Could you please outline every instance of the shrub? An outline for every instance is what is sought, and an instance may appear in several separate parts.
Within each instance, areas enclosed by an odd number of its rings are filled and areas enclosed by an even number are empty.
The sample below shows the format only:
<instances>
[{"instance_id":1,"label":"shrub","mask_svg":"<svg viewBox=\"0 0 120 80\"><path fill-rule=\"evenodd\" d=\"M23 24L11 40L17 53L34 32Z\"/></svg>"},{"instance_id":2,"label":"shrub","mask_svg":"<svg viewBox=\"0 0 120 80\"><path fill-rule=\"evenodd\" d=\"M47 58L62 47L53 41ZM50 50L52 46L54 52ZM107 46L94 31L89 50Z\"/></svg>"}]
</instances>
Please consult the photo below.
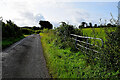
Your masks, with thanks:
<instances>
[{"instance_id":1,"label":"shrub","mask_svg":"<svg viewBox=\"0 0 120 80\"><path fill-rule=\"evenodd\" d=\"M105 56L104 55L105 59L104 57L104 62L106 65L107 69L114 70L116 71L119 70L120 64L120 34L119 36L120 32L120 26L118 26L115 31L116 32L110 32L110 34L108 30L106 30L107 38L106 36L107 40L105 44L106 46L104 50Z\"/></svg>"},{"instance_id":2,"label":"shrub","mask_svg":"<svg viewBox=\"0 0 120 80\"><path fill-rule=\"evenodd\" d=\"M14 38L22 36L22 32L20 28L10 20L8 21L7 22L7 23L2 22L2 37L5 38L14 37Z\"/></svg>"},{"instance_id":3,"label":"shrub","mask_svg":"<svg viewBox=\"0 0 120 80\"><path fill-rule=\"evenodd\" d=\"M55 40L55 44L59 44L60 48L64 49L70 47L71 49L71 51L77 51L75 47L75 41L72 40L70 34L75 34L82 35L82 34L81 30L80 30L76 28L72 25L67 24L64 22L60 22L63 23L59 26L61 27L56 28L54 33L57 37L56 42Z\"/></svg>"},{"instance_id":4,"label":"shrub","mask_svg":"<svg viewBox=\"0 0 120 80\"><path fill-rule=\"evenodd\" d=\"M23 28L21 30L23 34L31 34L35 32L31 29Z\"/></svg>"}]
</instances>

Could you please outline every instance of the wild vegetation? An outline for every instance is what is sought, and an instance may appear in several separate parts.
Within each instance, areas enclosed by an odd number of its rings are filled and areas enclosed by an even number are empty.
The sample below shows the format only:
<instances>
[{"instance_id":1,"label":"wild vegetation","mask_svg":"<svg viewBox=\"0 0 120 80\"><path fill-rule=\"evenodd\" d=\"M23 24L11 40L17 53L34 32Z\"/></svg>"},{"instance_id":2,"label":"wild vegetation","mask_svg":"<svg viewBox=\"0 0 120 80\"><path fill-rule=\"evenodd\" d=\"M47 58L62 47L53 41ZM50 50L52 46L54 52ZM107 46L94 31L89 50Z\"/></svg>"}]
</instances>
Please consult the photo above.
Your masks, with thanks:
<instances>
[{"instance_id":1,"label":"wild vegetation","mask_svg":"<svg viewBox=\"0 0 120 80\"><path fill-rule=\"evenodd\" d=\"M66 22L61 22L63 23L57 28L53 30L44 30L39 34L43 37L41 39L44 51L44 55L45 55L47 61L47 65L49 69L49 71L52 77L57 78L119 78L120 73L119 69L120 63L120 58L119 60L120 54L120 45L119 47L120 41L120 35L119 37L120 28L119 26L115 27L97 28L86 28L78 29L73 27L75 26L64 23ZM70 34L75 34L83 36L89 36L93 37L102 38L104 41L104 46L100 51L100 53L95 53L87 50L87 52L83 52L84 49L80 48L80 50L77 50L75 47L75 41L72 40ZM94 39L93 41L90 42L94 42ZM101 45L99 44L98 44L96 45ZM96 44L95 42L94 44Z\"/></svg>"},{"instance_id":2,"label":"wild vegetation","mask_svg":"<svg viewBox=\"0 0 120 80\"><path fill-rule=\"evenodd\" d=\"M19 27L10 20L6 23L2 22L2 46L3 48L7 47L17 41L25 37L24 36L24 35L28 36L28 35L36 33L35 34L41 33L39 34L42 36L41 40L44 51L44 54L46 58L47 62L47 64L51 77L56 78L120 78L119 76L120 76L120 51L120 26L118 26L115 24L100 25L99 27L95 24L93 28L92 23L89 23L89 27L85 22L82 22L82 25L79 26L79 28L76 28L72 25L70 25L64 22L61 22L61 25L58 27L54 29L52 29L52 25L51 23L47 21L43 21L39 23L41 26L41 28L35 26L31 27L23 27L21 28ZM87 36L92 37L99 38L103 39L104 43L104 46L100 49L93 47L95 49L99 51L99 53L96 53L92 51L86 50L80 47L79 46L79 50L74 46L76 46L76 42L70 38L72 38L73 37L69 34L74 34L82 36ZM101 45L100 41L94 40L89 40L89 43L91 43L94 45L96 45L101 46ZM85 39L78 38L79 40L87 42L86 41ZM90 45L89 48L92 48ZM84 25L86 24L86 28Z\"/></svg>"},{"instance_id":3,"label":"wild vegetation","mask_svg":"<svg viewBox=\"0 0 120 80\"><path fill-rule=\"evenodd\" d=\"M2 48L4 48L8 46L21 39L24 37L22 33L22 30L15 24L10 20L5 22L8 22L6 23L2 22Z\"/></svg>"},{"instance_id":4,"label":"wild vegetation","mask_svg":"<svg viewBox=\"0 0 120 80\"><path fill-rule=\"evenodd\" d=\"M3 49L14 43L27 36L33 34L39 34L40 33L42 29L46 28L47 29L52 29L53 28L52 24L48 21L41 21L38 23L42 26L40 27L35 27L37 26L30 27L26 26L24 27L20 27L15 24L15 23L10 20L7 20L5 24L5 22L2 22L2 47Z\"/></svg>"},{"instance_id":5,"label":"wild vegetation","mask_svg":"<svg viewBox=\"0 0 120 80\"><path fill-rule=\"evenodd\" d=\"M29 35L31 34L38 33L36 34L40 33L39 27L34 27L36 26L30 27L18 27L15 23L10 20L7 20L5 24L5 22L2 22L2 47L3 49L18 41L25 37L27 36L25 35Z\"/></svg>"},{"instance_id":6,"label":"wild vegetation","mask_svg":"<svg viewBox=\"0 0 120 80\"><path fill-rule=\"evenodd\" d=\"M53 27L53 25L48 21L46 21L40 20L39 23L41 25L41 29L47 28L48 29L52 29Z\"/></svg>"}]
</instances>

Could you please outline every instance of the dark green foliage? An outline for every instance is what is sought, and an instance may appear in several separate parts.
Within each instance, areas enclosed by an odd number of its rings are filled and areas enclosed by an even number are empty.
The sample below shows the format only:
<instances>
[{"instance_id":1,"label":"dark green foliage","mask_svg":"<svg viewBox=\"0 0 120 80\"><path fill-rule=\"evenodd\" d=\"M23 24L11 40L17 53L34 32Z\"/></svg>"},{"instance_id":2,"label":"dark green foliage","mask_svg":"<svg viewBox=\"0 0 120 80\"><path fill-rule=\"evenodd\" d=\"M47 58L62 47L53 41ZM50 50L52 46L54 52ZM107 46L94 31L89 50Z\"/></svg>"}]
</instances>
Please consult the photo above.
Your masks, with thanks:
<instances>
[{"instance_id":1,"label":"dark green foliage","mask_svg":"<svg viewBox=\"0 0 120 80\"><path fill-rule=\"evenodd\" d=\"M89 24L90 28L92 28L93 27L91 21Z\"/></svg>"},{"instance_id":2,"label":"dark green foliage","mask_svg":"<svg viewBox=\"0 0 120 80\"><path fill-rule=\"evenodd\" d=\"M60 44L60 49L64 49L68 47L72 48L71 49L71 51L78 51L75 47L75 42L71 39L71 35L69 34L75 34L82 35L82 34L81 30L80 30L76 28L72 25L67 24L64 22L60 22L63 23L59 26L61 27L56 28L55 33L59 38L58 38L56 42L55 40L55 44Z\"/></svg>"},{"instance_id":3,"label":"dark green foliage","mask_svg":"<svg viewBox=\"0 0 120 80\"><path fill-rule=\"evenodd\" d=\"M118 26L116 30L116 32L115 35L116 33L115 38L118 46L120 49L120 26Z\"/></svg>"},{"instance_id":4,"label":"dark green foliage","mask_svg":"<svg viewBox=\"0 0 120 80\"><path fill-rule=\"evenodd\" d=\"M10 20L5 22L8 22L6 23L2 22L2 47L3 49L14 43L19 40L23 38L24 38L21 28L19 27Z\"/></svg>"},{"instance_id":5,"label":"dark green foliage","mask_svg":"<svg viewBox=\"0 0 120 80\"><path fill-rule=\"evenodd\" d=\"M40 27L33 26L32 29L33 30L40 30Z\"/></svg>"},{"instance_id":6,"label":"dark green foliage","mask_svg":"<svg viewBox=\"0 0 120 80\"><path fill-rule=\"evenodd\" d=\"M81 23L84 28L86 23L86 22L83 22Z\"/></svg>"},{"instance_id":7,"label":"dark green foliage","mask_svg":"<svg viewBox=\"0 0 120 80\"><path fill-rule=\"evenodd\" d=\"M39 24L41 25L41 29L48 28L48 29L52 29L53 27L53 25L48 21L41 21L40 19Z\"/></svg>"},{"instance_id":8,"label":"dark green foliage","mask_svg":"<svg viewBox=\"0 0 120 80\"><path fill-rule=\"evenodd\" d=\"M109 23L108 22L107 27L112 27L112 25L113 24Z\"/></svg>"},{"instance_id":9,"label":"dark green foliage","mask_svg":"<svg viewBox=\"0 0 120 80\"><path fill-rule=\"evenodd\" d=\"M85 28L81 25L79 25L79 29L81 28Z\"/></svg>"},{"instance_id":10,"label":"dark green foliage","mask_svg":"<svg viewBox=\"0 0 120 80\"><path fill-rule=\"evenodd\" d=\"M97 24L96 25L95 23L94 28L97 28Z\"/></svg>"},{"instance_id":11,"label":"dark green foliage","mask_svg":"<svg viewBox=\"0 0 120 80\"><path fill-rule=\"evenodd\" d=\"M63 24L59 25L61 26L57 28L58 35L63 37L70 36L70 34L73 34L75 29L73 26L74 25L69 25L64 22L61 23Z\"/></svg>"},{"instance_id":12,"label":"dark green foliage","mask_svg":"<svg viewBox=\"0 0 120 80\"><path fill-rule=\"evenodd\" d=\"M7 38L2 40L2 49L6 48L16 42L22 39L23 38L24 38L23 34L22 36L15 38Z\"/></svg>"},{"instance_id":13,"label":"dark green foliage","mask_svg":"<svg viewBox=\"0 0 120 80\"><path fill-rule=\"evenodd\" d=\"M22 33L25 34L33 34L35 32L31 29L25 28L21 28Z\"/></svg>"},{"instance_id":14,"label":"dark green foliage","mask_svg":"<svg viewBox=\"0 0 120 80\"><path fill-rule=\"evenodd\" d=\"M104 50L105 56L103 56L104 58L103 57L104 62L102 63L106 64L107 69L116 71L119 70L120 70L120 26L118 26L115 31L116 32L110 32L109 34L109 31L107 29L105 30L107 35L106 39L107 37L107 40L105 44L106 46Z\"/></svg>"},{"instance_id":15,"label":"dark green foliage","mask_svg":"<svg viewBox=\"0 0 120 80\"><path fill-rule=\"evenodd\" d=\"M6 25L3 21L2 24L2 38L7 38L14 37L14 38L22 36L22 33L20 28L10 20L8 21L7 21Z\"/></svg>"},{"instance_id":16,"label":"dark green foliage","mask_svg":"<svg viewBox=\"0 0 120 80\"><path fill-rule=\"evenodd\" d=\"M36 33L39 34L41 29L40 27L36 27L36 26L31 27L25 26L26 27L21 27L22 33L27 35L28 34L32 34Z\"/></svg>"},{"instance_id":17,"label":"dark green foliage","mask_svg":"<svg viewBox=\"0 0 120 80\"><path fill-rule=\"evenodd\" d=\"M35 33L38 34L42 31L40 30L36 30Z\"/></svg>"},{"instance_id":18,"label":"dark green foliage","mask_svg":"<svg viewBox=\"0 0 120 80\"><path fill-rule=\"evenodd\" d=\"M82 22L80 26L79 24L79 29L82 28L98 28L111 27L118 27L116 26L118 25L109 23L106 25L102 25L101 23L98 27L97 24L94 24L94 27L90 21L89 26L86 22Z\"/></svg>"}]
</instances>

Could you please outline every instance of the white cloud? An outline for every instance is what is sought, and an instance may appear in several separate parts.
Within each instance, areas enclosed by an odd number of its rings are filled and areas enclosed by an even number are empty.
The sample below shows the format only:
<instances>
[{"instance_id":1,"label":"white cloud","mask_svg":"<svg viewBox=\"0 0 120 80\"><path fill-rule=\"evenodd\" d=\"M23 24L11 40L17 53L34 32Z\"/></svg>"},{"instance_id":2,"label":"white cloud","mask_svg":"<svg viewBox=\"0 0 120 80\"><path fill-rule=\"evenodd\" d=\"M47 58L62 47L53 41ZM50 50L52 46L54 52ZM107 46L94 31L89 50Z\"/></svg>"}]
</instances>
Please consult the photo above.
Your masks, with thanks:
<instances>
[{"instance_id":1,"label":"white cloud","mask_svg":"<svg viewBox=\"0 0 120 80\"><path fill-rule=\"evenodd\" d=\"M65 2L82 2L83 0L2 0L0 2L0 16L4 17L2 18L7 20L9 19L13 20L17 25L22 26L26 26L26 25L30 26L37 25L38 27L39 20L47 20L55 24L55 25L59 24L59 22L63 21L70 22L72 24L76 25L80 24L81 21L94 21L94 20L88 12L83 9L76 9L72 7L74 6L70 5L69 5ZM106 1L114 1L112 0L103 0ZM85 3L85 1L89 1L90 2L89 0L84 0ZM96 0L91 0L94 1ZM102 0L97 0L100 1ZM118 0L113 0L116 1Z\"/></svg>"}]
</instances>

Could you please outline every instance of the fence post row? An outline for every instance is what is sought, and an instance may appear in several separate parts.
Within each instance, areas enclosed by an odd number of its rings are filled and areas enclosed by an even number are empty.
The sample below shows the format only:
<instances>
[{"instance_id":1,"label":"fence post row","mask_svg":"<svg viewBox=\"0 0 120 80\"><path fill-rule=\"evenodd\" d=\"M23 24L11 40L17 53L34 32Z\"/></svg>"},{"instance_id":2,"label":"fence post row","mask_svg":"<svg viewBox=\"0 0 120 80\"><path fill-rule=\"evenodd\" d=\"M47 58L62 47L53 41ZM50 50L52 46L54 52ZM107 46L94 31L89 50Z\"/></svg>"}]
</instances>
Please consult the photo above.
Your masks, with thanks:
<instances>
[{"instance_id":1,"label":"fence post row","mask_svg":"<svg viewBox=\"0 0 120 80\"><path fill-rule=\"evenodd\" d=\"M89 50L92 50L94 52L99 53L97 50L91 49L87 46L89 45L99 47L100 49L104 47L103 40L100 38L89 37L81 36L74 34L70 34L70 35L75 37L77 39L73 39L75 40L75 48L79 49L77 48L77 44L79 47L83 47L87 50L85 51ZM100 47L97 45L93 45L95 44L88 43L88 39L93 39L100 40L102 44L102 46ZM87 39L87 41L86 42L78 40L78 36L79 37L83 39ZM86 44L86 47L76 43L79 42Z\"/></svg>"}]
</instances>

